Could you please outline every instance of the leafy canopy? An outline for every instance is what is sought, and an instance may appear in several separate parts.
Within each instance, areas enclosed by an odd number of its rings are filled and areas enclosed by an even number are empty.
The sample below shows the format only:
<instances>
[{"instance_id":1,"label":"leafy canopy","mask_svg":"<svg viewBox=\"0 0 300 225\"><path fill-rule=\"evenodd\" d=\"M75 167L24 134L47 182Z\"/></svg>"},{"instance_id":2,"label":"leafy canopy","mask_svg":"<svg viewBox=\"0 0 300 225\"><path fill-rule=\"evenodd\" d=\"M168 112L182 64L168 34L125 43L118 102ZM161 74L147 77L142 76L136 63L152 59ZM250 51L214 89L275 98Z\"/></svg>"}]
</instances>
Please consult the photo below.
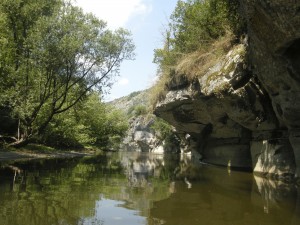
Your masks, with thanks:
<instances>
[{"instance_id":1,"label":"leafy canopy","mask_svg":"<svg viewBox=\"0 0 300 225\"><path fill-rule=\"evenodd\" d=\"M72 108L72 109L58 115L49 123L42 137L43 143L54 146L63 147L71 147L94 146L101 148L105 146L108 148L118 148L119 143L125 135L129 125L125 115L121 112L112 108L101 101L98 93L93 93L84 101Z\"/></svg>"},{"instance_id":2,"label":"leafy canopy","mask_svg":"<svg viewBox=\"0 0 300 225\"><path fill-rule=\"evenodd\" d=\"M54 0L2 0L0 4L0 65L1 87L3 91L0 95L2 104L11 109L11 115L19 121L19 132L17 136L18 142L26 141L32 136L42 134L54 117L71 109L88 96L94 90L105 92L113 82L113 78L119 74L120 65L124 60L133 59L134 55L134 47L128 31L123 29L112 31L107 28L105 23L91 14L85 14L80 8L72 6L68 1Z\"/></svg>"}]
</instances>

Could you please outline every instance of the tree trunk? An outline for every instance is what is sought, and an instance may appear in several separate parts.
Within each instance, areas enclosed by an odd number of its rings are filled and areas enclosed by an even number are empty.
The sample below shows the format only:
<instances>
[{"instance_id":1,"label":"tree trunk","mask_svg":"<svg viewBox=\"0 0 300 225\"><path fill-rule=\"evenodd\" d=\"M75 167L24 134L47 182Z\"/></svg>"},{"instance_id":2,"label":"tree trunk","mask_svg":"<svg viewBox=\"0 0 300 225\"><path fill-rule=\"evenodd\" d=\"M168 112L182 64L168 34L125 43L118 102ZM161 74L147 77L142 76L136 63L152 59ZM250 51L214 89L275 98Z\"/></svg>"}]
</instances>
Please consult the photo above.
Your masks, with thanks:
<instances>
[{"instance_id":1,"label":"tree trunk","mask_svg":"<svg viewBox=\"0 0 300 225\"><path fill-rule=\"evenodd\" d=\"M10 147L20 148L25 146L30 143L30 138L26 138L22 139L24 138L21 139L16 141L9 144L7 145Z\"/></svg>"}]
</instances>

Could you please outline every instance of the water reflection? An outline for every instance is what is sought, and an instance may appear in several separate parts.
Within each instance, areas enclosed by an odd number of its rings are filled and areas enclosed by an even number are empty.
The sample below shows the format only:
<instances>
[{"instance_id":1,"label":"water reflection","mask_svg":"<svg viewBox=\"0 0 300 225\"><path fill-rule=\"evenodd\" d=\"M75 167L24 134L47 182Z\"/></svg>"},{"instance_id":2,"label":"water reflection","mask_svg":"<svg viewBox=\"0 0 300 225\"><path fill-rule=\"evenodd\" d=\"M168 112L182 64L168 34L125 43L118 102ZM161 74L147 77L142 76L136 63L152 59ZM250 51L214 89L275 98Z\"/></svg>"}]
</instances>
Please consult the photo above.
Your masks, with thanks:
<instances>
[{"instance_id":1,"label":"water reflection","mask_svg":"<svg viewBox=\"0 0 300 225\"><path fill-rule=\"evenodd\" d=\"M208 225L206 224L217 225L221 224L228 225L254 224L265 225L276 225L289 224L293 225L300 224L299 203L299 198L297 192L299 188L292 184L288 184L281 181L274 181L258 177L253 177L251 173L247 173L232 171L228 172L225 168L208 167L210 166L195 169L195 166L188 166L181 175L187 176L186 171L192 171L192 173L188 173L193 184L192 189L183 182L176 181L174 189L176 189L169 198L154 203L153 208L150 210L149 225L163 224L170 225L201 224ZM196 174L197 179L193 180L192 174Z\"/></svg>"},{"instance_id":2,"label":"water reflection","mask_svg":"<svg viewBox=\"0 0 300 225\"><path fill-rule=\"evenodd\" d=\"M121 225L127 224L129 225L146 224L146 219L143 217L138 215L139 212L135 210L129 210L123 207L124 202L106 199L102 198L101 200L97 201L96 200L95 211L94 216L89 218L81 218L78 224L83 225L97 224L102 225L108 224Z\"/></svg>"},{"instance_id":3,"label":"water reflection","mask_svg":"<svg viewBox=\"0 0 300 225\"><path fill-rule=\"evenodd\" d=\"M297 190L296 186L292 185L290 185L279 180L271 180L264 178L256 176L254 176L255 181L257 189L257 191L252 192L254 193L258 193L261 197L261 201L260 205L263 206L263 211L267 214L271 212L272 208L275 210L279 208L287 208L280 205L287 203L292 204L290 205L295 207L297 199L294 197L297 196Z\"/></svg>"},{"instance_id":4,"label":"water reflection","mask_svg":"<svg viewBox=\"0 0 300 225\"><path fill-rule=\"evenodd\" d=\"M17 163L13 165L1 165L0 174L0 225L46 225L50 224L79 225L95 224L104 225L153 225L168 224L172 225L225 224L259 224L263 225L278 224L300 224L300 214L299 189L296 185L255 177L251 174L231 171L221 168L207 166L193 165L189 157L172 155L154 155L143 153L122 153L110 154L87 158L62 160L45 160Z\"/></svg>"},{"instance_id":5,"label":"water reflection","mask_svg":"<svg viewBox=\"0 0 300 225\"><path fill-rule=\"evenodd\" d=\"M61 160L47 160L35 161L28 163L23 162L14 164L13 166L2 165L0 172L0 225L28 224L32 225L49 224L130 224L146 224L146 218L152 202L168 197L168 176L161 176L163 169L163 158L154 156L152 158L142 154L131 154L122 153L114 154L100 155L92 158Z\"/></svg>"},{"instance_id":6,"label":"water reflection","mask_svg":"<svg viewBox=\"0 0 300 225\"><path fill-rule=\"evenodd\" d=\"M299 207L299 198L297 192L297 185L289 184L279 180L272 180L256 176L254 175L255 183L252 194L253 193L252 204L256 205L256 209L261 213L268 214L271 214L262 216L263 220L262 220L261 224L300 224L299 215L300 217L299 210L295 207Z\"/></svg>"}]
</instances>

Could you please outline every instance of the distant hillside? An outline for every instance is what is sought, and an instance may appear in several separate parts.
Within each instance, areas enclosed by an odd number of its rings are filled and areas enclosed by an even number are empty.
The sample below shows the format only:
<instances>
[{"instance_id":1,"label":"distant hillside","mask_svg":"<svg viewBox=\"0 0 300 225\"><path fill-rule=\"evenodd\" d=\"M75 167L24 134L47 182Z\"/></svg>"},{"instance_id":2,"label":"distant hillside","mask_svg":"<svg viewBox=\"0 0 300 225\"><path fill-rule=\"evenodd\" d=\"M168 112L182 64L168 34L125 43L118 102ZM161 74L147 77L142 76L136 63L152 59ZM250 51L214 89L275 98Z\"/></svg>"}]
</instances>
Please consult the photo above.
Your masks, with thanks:
<instances>
[{"instance_id":1,"label":"distant hillside","mask_svg":"<svg viewBox=\"0 0 300 225\"><path fill-rule=\"evenodd\" d=\"M109 104L114 106L114 107L123 111L127 114L130 114L136 106L143 106L148 109L150 108L149 91L151 89L146 89L146 90L134 92L130 94L127 96L122 97L118 99L116 99L108 103Z\"/></svg>"}]
</instances>

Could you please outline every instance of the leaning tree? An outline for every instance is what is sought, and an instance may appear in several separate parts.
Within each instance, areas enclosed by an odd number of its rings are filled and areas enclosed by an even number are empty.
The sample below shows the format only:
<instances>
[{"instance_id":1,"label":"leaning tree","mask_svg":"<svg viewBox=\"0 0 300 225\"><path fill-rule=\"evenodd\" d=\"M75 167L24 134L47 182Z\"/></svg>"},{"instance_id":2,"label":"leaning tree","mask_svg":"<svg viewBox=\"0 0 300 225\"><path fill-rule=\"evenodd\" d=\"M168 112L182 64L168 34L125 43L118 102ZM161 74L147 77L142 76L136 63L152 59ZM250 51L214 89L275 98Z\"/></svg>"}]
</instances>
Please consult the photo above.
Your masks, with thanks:
<instances>
[{"instance_id":1,"label":"leaning tree","mask_svg":"<svg viewBox=\"0 0 300 225\"><path fill-rule=\"evenodd\" d=\"M52 0L55 4L49 5L46 0L31 1L27 0L5 0L0 5L0 11L2 11L2 18L0 18L0 26L4 24L8 25L5 30L1 31L3 33L1 45L2 56L6 61L5 66L0 65L1 80L7 77L2 83L3 89L2 94L5 104L9 106L18 123L14 145L19 146L26 144L34 137L41 134L55 115L65 112L74 106L87 96L90 91L94 89L102 90L111 85L114 76L118 75L121 61L134 58L134 46L131 40L129 32L123 29L112 31L107 28L105 23L91 14L85 14L81 9L66 2ZM20 17L13 15L22 15L24 21L29 20L28 24L20 21ZM41 5L35 5L38 1ZM41 6L45 6L43 12Z\"/></svg>"}]
</instances>

